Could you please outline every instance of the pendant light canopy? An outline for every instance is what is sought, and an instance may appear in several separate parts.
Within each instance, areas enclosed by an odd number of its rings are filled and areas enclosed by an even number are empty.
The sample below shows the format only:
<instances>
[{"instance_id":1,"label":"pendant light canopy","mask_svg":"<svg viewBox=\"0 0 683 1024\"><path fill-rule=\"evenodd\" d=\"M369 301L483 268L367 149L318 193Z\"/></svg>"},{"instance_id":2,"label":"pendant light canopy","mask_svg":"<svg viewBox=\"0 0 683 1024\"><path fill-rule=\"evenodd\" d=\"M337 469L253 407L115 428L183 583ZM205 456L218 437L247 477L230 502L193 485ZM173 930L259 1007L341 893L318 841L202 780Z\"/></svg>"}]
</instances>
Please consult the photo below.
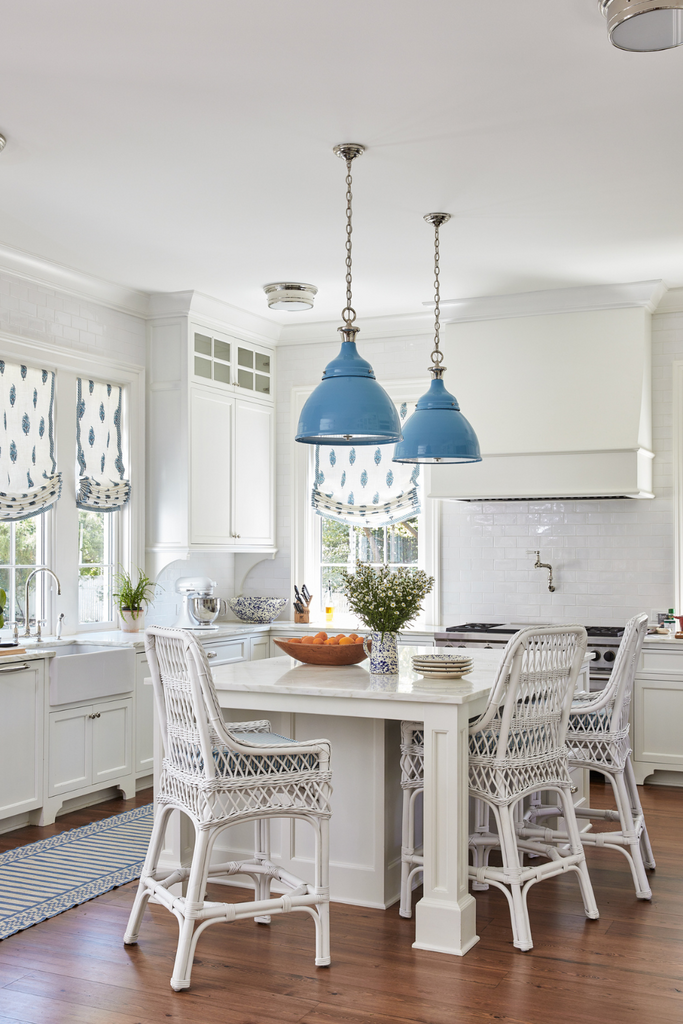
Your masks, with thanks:
<instances>
[{"instance_id":1,"label":"pendant light canopy","mask_svg":"<svg viewBox=\"0 0 683 1024\"><path fill-rule=\"evenodd\" d=\"M346 180L346 305L342 312L344 325L338 329L343 339L339 354L325 368L321 382L307 400L301 412L295 441L311 444L362 445L392 443L401 440L401 428L398 414L392 401L376 379L371 365L359 355L355 341L359 328L355 327L356 312L352 307L352 186L351 166L353 160L364 152L364 147L358 144L343 144L334 148L335 154L345 161L347 169Z\"/></svg>"},{"instance_id":2,"label":"pendant light canopy","mask_svg":"<svg viewBox=\"0 0 683 1024\"><path fill-rule=\"evenodd\" d=\"M424 216L425 221L435 226L435 241L434 271L435 277L435 335L431 371L433 379L428 390L419 400L413 413L403 425L403 440L396 445L393 461L407 463L461 463L482 461L477 436L469 421L463 416L456 398L446 390L442 377L446 367L442 366L443 356L440 347L439 227L451 218L448 213L433 213Z\"/></svg>"}]
</instances>

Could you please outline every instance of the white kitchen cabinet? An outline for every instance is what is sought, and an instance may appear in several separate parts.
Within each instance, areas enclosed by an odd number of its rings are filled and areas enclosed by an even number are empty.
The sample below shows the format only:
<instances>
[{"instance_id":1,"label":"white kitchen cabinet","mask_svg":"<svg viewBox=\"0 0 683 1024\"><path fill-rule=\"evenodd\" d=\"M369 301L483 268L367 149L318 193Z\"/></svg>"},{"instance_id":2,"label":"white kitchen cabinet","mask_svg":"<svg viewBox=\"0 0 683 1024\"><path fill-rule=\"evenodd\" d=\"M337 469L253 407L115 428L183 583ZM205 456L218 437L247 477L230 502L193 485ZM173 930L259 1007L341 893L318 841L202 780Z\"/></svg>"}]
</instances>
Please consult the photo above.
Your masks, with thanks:
<instances>
[{"instance_id":1,"label":"white kitchen cabinet","mask_svg":"<svg viewBox=\"0 0 683 1024\"><path fill-rule=\"evenodd\" d=\"M641 784L656 771L672 771L683 772L683 732L680 725L683 720L683 650L672 645L668 650L663 644L660 649L643 649L635 679L631 715L632 728L631 739L633 748L632 759L637 782Z\"/></svg>"},{"instance_id":2,"label":"white kitchen cabinet","mask_svg":"<svg viewBox=\"0 0 683 1024\"><path fill-rule=\"evenodd\" d=\"M53 823L64 799L87 794L111 786L118 786L126 799L135 794L135 779L133 769L133 697L126 698L64 708L49 715L48 738L47 792L40 821L41 825Z\"/></svg>"},{"instance_id":3,"label":"white kitchen cabinet","mask_svg":"<svg viewBox=\"0 0 683 1024\"><path fill-rule=\"evenodd\" d=\"M143 681L149 676L149 670L147 658L144 653L137 653L136 658L135 703L135 715L134 768L136 779L152 775L153 767L154 696L152 687Z\"/></svg>"},{"instance_id":4,"label":"white kitchen cabinet","mask_svg":"<svg viewBox=\"0 0 683 1024\"><path fill-rule=\"evenodd\" d=\"M2 710L0 717L0 820L41 807L43 794L43 740L44 690L45 684L44 661L30 661L0 665L0 706Z\"/></svg>"},{"instance_id":5,"label":"white kitchen cabinet","mask_svg":"<svg viewBox=\"0 0 683 1024\"><path fill-rule=\"evenodd\" d=\"M266 636L252 637L250 641L250 659L252 661L265 659L271 656L270 651L270 641L267 635ZM278 654L282 653L278 648Z\"/></svg>"},{"instance_id":6,"label":"white kitchen cabinet","mask_svg":"<svg viewBox=\"0 0 683 1024\"><path fill-rule=\"evenodd\" d=\"M154 320L150 328L150 378L148 399L147 526L148 573L155 577L167 563L193 552L273 553L275 549L274 432L274 351L212 329L181 315Z\"/></svg>"}]
</instances>

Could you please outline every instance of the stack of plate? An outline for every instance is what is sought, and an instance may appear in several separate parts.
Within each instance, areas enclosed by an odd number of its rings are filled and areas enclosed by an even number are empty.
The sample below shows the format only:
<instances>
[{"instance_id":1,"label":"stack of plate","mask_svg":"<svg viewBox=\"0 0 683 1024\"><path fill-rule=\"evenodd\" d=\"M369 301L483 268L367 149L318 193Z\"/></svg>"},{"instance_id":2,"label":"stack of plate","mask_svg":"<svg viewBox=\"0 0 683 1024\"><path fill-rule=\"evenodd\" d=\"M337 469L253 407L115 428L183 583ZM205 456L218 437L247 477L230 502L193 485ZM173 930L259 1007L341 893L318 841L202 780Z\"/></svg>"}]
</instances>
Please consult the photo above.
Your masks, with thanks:
<instances>
[{"instance_id":1,"label":"stack of plate","mask_svg":"<svg viewBox=\"0 0 683 1024\"><path fill-rule=\"evenodd\" d=\"M430 654L432 655L417 655L413 657L413 668L416 673L426 678L445 679L457 679L470 672L473 664L471 657L463 655Z\"/></svg>"}]
</instances>

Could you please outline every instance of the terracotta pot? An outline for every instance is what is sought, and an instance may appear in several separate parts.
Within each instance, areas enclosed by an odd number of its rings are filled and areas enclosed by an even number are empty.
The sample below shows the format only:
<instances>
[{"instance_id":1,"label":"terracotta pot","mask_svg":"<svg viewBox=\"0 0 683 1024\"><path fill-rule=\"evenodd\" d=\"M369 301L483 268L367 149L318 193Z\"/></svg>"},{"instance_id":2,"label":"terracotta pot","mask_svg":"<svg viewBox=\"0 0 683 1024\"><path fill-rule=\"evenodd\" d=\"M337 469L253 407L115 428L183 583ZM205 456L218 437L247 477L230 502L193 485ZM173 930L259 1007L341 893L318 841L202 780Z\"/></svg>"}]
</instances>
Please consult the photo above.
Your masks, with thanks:
<instances>
[{"instance_id":1,"label":"terracotta pot","mask_svg":"<svg viewBox=\"0 0 683 1024\"><path fill-rule=\"evenodd\" d=\"M125 632L138 632L144 628L144 612L142 609L136 612L120 608L119 613L121 621L121 629Z\"/></svg>"}]
</instances>

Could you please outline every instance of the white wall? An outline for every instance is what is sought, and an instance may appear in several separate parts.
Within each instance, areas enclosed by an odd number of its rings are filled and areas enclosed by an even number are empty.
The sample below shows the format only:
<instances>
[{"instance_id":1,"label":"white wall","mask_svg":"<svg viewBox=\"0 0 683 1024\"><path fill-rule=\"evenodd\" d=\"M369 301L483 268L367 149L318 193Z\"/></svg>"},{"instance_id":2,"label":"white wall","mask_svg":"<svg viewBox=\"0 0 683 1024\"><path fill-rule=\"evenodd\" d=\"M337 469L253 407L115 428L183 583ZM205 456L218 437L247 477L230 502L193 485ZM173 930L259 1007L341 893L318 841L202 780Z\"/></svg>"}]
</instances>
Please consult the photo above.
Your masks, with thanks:
<instances>
[{"instance_id":1,"label":"white wall","mask_svg":"<svg viewBox=\"0 0 683 1024\"><path fill-rule=\"evenodd\" d=\"M664 313L653 317L653 442L655 453L655 500L637 500L477 503L444 502L442 512L442 623L447 624L474 620L493 621L575 620L587 624L621 624L635 612L665 610L674 603L672 461L671 362L683 358L683 313ZM274 562L261 563L249 574L244 593L290 597L291 497L291 387L318 383L325 364L340 347L332 327L330 343L288 345L278 348L277 427L277 482L278 554ZM430 336L365 341L360 333L358 350L372 363L379 381L424 376L427 385ZM526 551L539 548L542 560L554 564L557 590L553 595L547 591L547 572L531 568L535 557ZM457 364L451 361L445 380L468 416L467 396L458 385ZM585 367L586 385L599 401L601 388L609 388L609 379L594 379L590 365Z\"/></svg>"}]
</instances>

